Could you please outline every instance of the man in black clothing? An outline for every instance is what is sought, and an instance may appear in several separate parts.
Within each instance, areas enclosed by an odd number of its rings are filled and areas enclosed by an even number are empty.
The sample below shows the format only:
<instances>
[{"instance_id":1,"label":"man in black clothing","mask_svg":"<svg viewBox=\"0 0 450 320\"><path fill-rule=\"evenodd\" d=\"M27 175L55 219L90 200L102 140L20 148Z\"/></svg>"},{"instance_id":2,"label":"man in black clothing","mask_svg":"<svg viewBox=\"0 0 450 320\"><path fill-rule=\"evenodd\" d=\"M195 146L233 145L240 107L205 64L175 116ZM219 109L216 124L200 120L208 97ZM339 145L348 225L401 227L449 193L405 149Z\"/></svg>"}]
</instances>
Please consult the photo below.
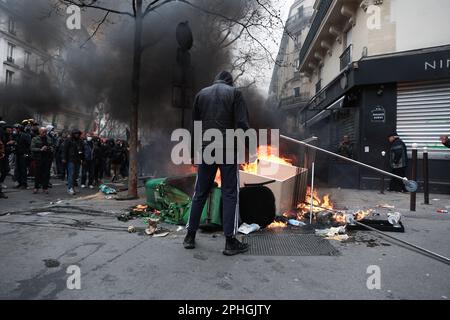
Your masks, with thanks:
<instances>
[{"instance_id":1,"label":"man in black clothing","mask_svg":"<svg viewBox=\"0 0 450 320\"><path fill-rule=\"evenodd\" d=\"M84 147L83 142L81 139L81 131L77 129L73 129L71 135L71 137L66 140L64 144L63 151L63 163L67 165L68 177L67 182L68 190L68 194L75 195L74 187L77 186L77 180L79 176L80 171L80 167L84 157Z\"/></svg>"},{"instance_id":2,"label":"man in black clothing","mask_svg":"<svg viewBox=\"0 0 450 320\"><path fill-rule=\"evenodd\" d=\"M239 195L239 175L237 159L232 163L222 163L205 164L204 158L198 167L197 180L189 220L187 226L188 231L183 244L186 249L195 249L195 238L199 225L203 209L208 196L213 186L217 170L220 169L222 182L223 214L223 225L226 242L224 255L234 255L248 251L248 245L240 242L236 238L239 219L239 205L238 201ZM216 129L221 131L225 140L227 129L249 129L247 107L240 91L233 87L233 80L230 73L223 71L217 76L213 85L200 91L195 99L193 113L193 121L202 121L203 130ZM204 142L203 149L209 144Z\"/></svg>"},{"instance_id":3,"label":"man in black clothing","mask_svg":"<svg viewBox=\"0 0 450 320\"><path fill-rule=\"evenodd\" d=\"M53 141L47 134L47 128L39 128L39 135L33 138L31 143L31 147L32 157L36 164L35 169L35 187L33 193L37 193L42 186L44 193L48 193L49 184L50 176L50 172L51 164L53 160L53 152L54 148Z\"/></svg>"},{"instance_id":4,"label":"man in black clothing","mask_svg":"<svg viewBox=\"0 0 450 320\"><path fill-rule=\"evenodd\" d=\"M403 177L406 177L406 171L408 159L407 154L407 149L404 143L395 132L388 135L388 139L391 144L390 149L388 154L389 156L388 160L393 174ZM392 177L390 183L388 191L393 191L406 192L405 186L401 180L397 178Z\"/></svg>"},{"instance_id":5,"label":"man in black clothing","mask_svg":"<svg viewBox=\"0 0 450 320\"><path fill-rule=\"evenodd\" d=\"M14 140L11 144L15 145L14 146L16 158L16 169L17 177L16 175L17 183L16 188L28 189L27 176L27 165L30 154L31 137L28 133L24 132L24 127L19 124L14 126L15 131Z\"/></svg>"}]
</instances>

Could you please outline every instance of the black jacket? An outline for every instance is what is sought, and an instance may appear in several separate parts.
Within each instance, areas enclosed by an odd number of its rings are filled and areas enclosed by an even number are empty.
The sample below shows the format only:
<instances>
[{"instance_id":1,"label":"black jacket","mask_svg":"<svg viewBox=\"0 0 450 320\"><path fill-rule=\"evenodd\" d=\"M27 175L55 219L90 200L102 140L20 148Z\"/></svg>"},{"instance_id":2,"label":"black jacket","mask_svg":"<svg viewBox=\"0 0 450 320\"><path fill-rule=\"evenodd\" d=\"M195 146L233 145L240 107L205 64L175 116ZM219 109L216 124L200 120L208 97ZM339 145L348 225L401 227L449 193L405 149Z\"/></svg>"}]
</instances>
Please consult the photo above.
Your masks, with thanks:
<instances>
[{"instance_id":1,"label":"black jacket","mask_svg":"<svg viewBox=\"0 0 450 320\"><path fill-rule=\"evenodd\" d=\"M64 143L63 148L63 157L62 159L68 162L79 163L84 159L84 149L83 140L79 139L68 138Z\"/></svg>"},{"instance_id":2,"label":"black jacket","mask_svg":"<svg viewBox=\"0 0 450 320\"><path fill-rule=\"evenodd\" d=\"M406 146L403 141L399 138L397 138L392 144L389 153L389 161L390 167L394 169L407 167L407 150Z\"/></svg>"},{"instance_id":3,"label":"black jacket","mask_svg":"<svg viewBox=\"0 0 450 320\"><path fill-rule=\"evenodd\" d=\"M23 132L19 132L15 137L16 144L15 149L16 154L19 155L30 155L31 138L30 134Z\"/></svg>"},{"instance_id":4,"label":"black jacket","mask_svg":"<svg viewBox=\"0 0 450 320\"><path fill-rule=\"evenodd\" d=\"M219 129L225 138L226 129L241 129L246 130L250 129L248 112L246 104L241 92L232 86L232 79L230 74L226 72L221 72L217 77L213 85L200 91L195 98L193 110L193 121L202 121L202 128L203 132L209 129ZM203 146L207 145L211 142L203 142Z\"/></svg>"}]
</instances>

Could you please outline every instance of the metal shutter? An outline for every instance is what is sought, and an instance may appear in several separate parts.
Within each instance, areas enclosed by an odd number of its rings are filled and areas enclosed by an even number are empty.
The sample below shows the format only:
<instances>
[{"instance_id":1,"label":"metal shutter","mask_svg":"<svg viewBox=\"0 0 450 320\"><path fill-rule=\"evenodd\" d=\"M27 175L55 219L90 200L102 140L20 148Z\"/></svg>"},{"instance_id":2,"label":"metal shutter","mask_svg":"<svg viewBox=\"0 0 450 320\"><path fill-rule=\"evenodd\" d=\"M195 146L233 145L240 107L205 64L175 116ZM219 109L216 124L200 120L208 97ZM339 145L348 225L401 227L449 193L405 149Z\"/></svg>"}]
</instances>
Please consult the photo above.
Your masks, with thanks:
<instances>
[{"instance_id":1,"label":"metal shutter","mask_svg":"<svg viewBox=\"0 0 450 320\"><path fill-rule=\"evenodd\" d=\"M426 146L429 150L429 157L433 159L450 159L450 150L442 145L439 139L441 135L450 135L450 81L439 81L441 82L401 83L398 84L397 107L397 132L410 151L413 143L418 143L419 150Z\"/></svg>"}]
</instances>

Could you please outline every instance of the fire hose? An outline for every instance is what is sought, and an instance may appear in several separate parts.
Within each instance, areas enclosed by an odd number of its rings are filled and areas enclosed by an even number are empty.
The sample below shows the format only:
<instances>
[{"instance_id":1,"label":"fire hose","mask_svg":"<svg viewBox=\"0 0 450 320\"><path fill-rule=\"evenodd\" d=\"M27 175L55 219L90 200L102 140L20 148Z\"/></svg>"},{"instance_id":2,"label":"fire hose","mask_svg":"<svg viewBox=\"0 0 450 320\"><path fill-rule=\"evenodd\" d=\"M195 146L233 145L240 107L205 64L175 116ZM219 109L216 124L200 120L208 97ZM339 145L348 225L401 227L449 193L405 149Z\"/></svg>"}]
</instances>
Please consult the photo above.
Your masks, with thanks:
<instances>
[{"instance_id":1,"label":"fire hose","mask_svg":"<svg viewBox=\"0 0 450 320\"><path fill-rule=\"evenodd\" d=\"M405 187L408 192L416 192L418 188L418 185L416 181L410 180L406 177L402 177L386 171L352 159L346 157L327 150L307 143L306 142L297 140L288 136L280 135L281 138L306 147L322 152L341 159L358 165L378 172L387 176L389 176L400 180L404 183Z\"/></svg>"}]
</instances>

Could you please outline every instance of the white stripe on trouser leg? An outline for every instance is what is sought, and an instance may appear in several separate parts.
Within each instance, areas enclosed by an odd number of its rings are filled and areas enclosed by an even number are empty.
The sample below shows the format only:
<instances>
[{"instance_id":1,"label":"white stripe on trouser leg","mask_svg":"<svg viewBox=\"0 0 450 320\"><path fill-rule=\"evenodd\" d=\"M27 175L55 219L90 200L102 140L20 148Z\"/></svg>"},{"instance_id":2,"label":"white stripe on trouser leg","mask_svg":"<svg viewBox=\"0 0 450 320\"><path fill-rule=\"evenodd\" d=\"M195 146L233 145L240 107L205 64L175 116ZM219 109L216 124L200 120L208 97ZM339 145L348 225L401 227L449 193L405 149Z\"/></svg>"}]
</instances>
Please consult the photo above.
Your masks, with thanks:
<instances>
[{"instance_id":1,"label":"white stripe on trouser leg","mask_svg":"<svg viewBox=\"0 0 450 320\"><path fill-rule=\"evenodd\" d=\"M195 184L194 189L194 193L192 199L193 201L194 199L196 194L196 190L198 181L198 172L197 172ZM192 201L191 203L191 209L189 213L188 220L186 226L186 230L189 226L189 225L192 209Z\"/></svg>"},{"instance_id":2,"label":"white stripe on trouser leg","mask_svg":"<svg viewBox=\"0 0 450 320\"><path fill-rule=\"evenodd\" d=\"M235 211L234 231L233 235L234 234L235 235L237 234L239 219L239 189L240 185L239 174L239 165L237 168L237 185L236 183L237 191L237 195Z\"/></svg>"}]
</instances>

